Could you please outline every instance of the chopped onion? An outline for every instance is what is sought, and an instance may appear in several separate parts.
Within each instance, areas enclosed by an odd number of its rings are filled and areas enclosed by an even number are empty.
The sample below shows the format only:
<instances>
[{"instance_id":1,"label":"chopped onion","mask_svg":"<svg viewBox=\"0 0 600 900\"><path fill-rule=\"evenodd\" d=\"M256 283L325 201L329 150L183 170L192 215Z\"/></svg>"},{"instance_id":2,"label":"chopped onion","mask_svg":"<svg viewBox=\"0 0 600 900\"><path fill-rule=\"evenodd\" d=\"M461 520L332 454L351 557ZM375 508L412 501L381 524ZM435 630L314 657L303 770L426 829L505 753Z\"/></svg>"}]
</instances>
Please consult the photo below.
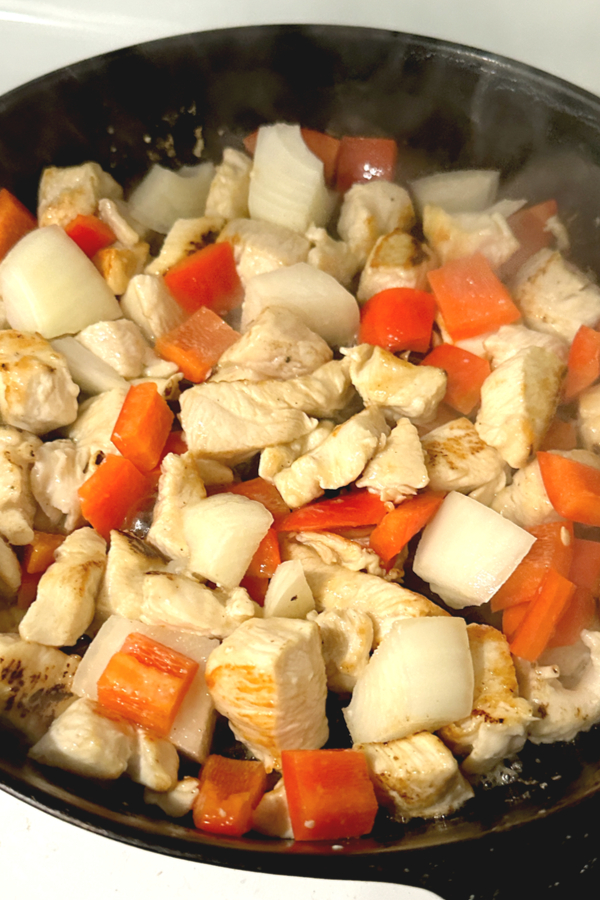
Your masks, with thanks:
<instances>
[{"instance_id":1,"label":"chopped onion","mask_svg":"<svg viewBox=\"0 0 600 900\"><path fill-rule=\"evenodd\" d=\"M426 204L440 207L448 213L469 212L480 212L485 210L495 202L499 181L499 172L492 170L459 170L448 172L437 173L415 180L409 184L416 204L421 214Z\"/></svg>"},{"instance_id":2,"label":"chopped onion","mask_svg":"<svg viewBox=\"0 0 600 900\"><path fill-rule=\"evenodd\" d=\"M4 301L6 318L12 328L27 332L37 332L47 339L78 332L89 325L101 320L112 320L121 317L119 304L106 282L91 261L60 226L51 225L31 231L15 245L0 265L0 293Z\"/></svg>"},{"instance_id":3,"label":"chopped onion","mask_svg":"<svg viewBox=\"0 0 600 900\"><path fill-rule=\"evenodd\" d=\"M470 714L473 703L474 680L473 667L465 621L461 618L436 616L401 620L395 623L373 654L362 674L358 677L349 706L343 712L354 743L381 742L402 738L422 730L433 731Z\"/></svg>"},{"instance_id":4,"label":"chopped onion","mask_svg":"<svg viewBox=\"0 0 600 900\"><path fill-rule=\"evenodd\" d=\"M311 225L322 226L326 224L331 210L331 203L324 179L323 163L307 147L302 137L300 125L277 124L259 128L252 170L248 204L251 218L260 219L304 233Z\"/></svg>"},{"instance_id":5,"label":"chopped onion","mask_svg":"<svg viewBox=\"0 0 600 900\"><path fill-rule=\"evenodd\" d=\"M132 193L129 199L129 206L132 216L145 226L159 233L166 234L177 219L203 216L210 186L215 170L214 165L208 161L195 166L184 166L176 172L155 164Z\"/></svg>"},{"instance_id":6,"label":"chopped onion","mask_svg":"<svg viewBox=\"0 0 600 900\"><path fill-rule=\"evenodd\" d=\"M190 548L190 570L219 585L229 588L238 586L246 571L253 556L273 521L271 513L260 503L239 495L223 493L203 499L184 510L184 532L187 543Z\"/></svg>"},{"instance_id":7,"label":"chopped onion","mask_svg":"<svg viewBox=\"0 0 600 900\"><path fill-rule=\"evenodd\" d=\"M308 612L315 609L313 594L309 586L300 561L296 560L288 560L279 565L271 579L266 594L264 602L264 617L305 618Z\"/></svg>"},{"instance_id":8,"label":"chopped onion","mask_svg":"<svg viewBox=\"0 0 600 900\"><path fill-rule=\"evenodd\" d=\"M413 571L421 578L450 606L457 609L473 605L481 605L491 598L512 573L528 552L535 541L534 537L522 528L474 499L457 492L452 492L447 495L437 513L424 530L414 558Z\"/></svg>"},{"instance_id":9,"label":"chopped onion","mask_svg":"<svg viewBox=\"0 0 600 900\"><path fill-rule=\"evenodd\" d=\"M72 378L82 391L88 394L93 395L116 388L127 391L130 384L109 365L77 341L74 337L67 336L51 341L53 348L64 356Z\"/></svg>"},{"instance_id":10,"label":"chopped onion","mask_svg":"<svg viewBox=\"0 0 600 900\"><path fill-rule=\"evenodd\" d=\"M206 661L210 653L220 642L215 639L210 639L193 632L159 626L153 626L118 616L111 616L103 625L87 650L77 670L73 683L73 693L96 702L98 697L97 682L112 656L121 649L126 638L131 633L141 633L183 654L199 664L199 669L186 695L169 734L169 739L179 750L198 762L202 763L209 751L214 725L214 706L206 686L204 675Z\"/></svg>"},{"instance_id":11,"label":"chopped onion","mask_svg":"<svg viewBox=\"0 0 600 900\"><path fill-rule=\"evenodd\" d=\"M242 328L244 332L265 308L276 306L284 307L292 311L308 326L332 346L345 346L355 343L360 321L360 312L356 299L332 276L307 263L301 262L255 276L248 281L242 309Z\"/></svg>"}]
</instances>

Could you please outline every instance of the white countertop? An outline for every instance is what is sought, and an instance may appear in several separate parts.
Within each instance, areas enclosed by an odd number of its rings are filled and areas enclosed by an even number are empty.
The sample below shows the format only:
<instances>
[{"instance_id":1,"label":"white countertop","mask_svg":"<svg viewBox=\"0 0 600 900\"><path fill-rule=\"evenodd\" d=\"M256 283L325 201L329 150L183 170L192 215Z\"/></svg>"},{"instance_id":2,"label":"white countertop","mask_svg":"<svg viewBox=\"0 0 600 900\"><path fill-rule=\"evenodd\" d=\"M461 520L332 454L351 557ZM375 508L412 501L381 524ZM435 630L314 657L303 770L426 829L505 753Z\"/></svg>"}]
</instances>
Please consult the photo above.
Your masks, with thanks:
<instances>
[{"instance_id":1,"label":"white countertop","mask_svg":"<svg viewBox=\"0 0 600 900\"><path fill-rule=\"evenodd\" d=\"M34 77L89 56L142 41L190 31L251 24L308 22L364 25L410 32L459 42L524 61L600 94L600 58L598 54L598 0L378 0L377 5L363 0L303 0L302 4L281 0L231 0L226 4L186 0L104 0L100 8L86 0L0 0L0 94ZM68 891L82 892L87 900L104 900L109 897L157 900L167 891L178 900L197 900L212 893L222 898L278 900L284 890L290 900L423 900L434 894L408 886L324 881L242 872L164 857L90 834L40 812L0 791L0 868L5 892L29 900L62 900Z\"/></svg>"}]
</instances>

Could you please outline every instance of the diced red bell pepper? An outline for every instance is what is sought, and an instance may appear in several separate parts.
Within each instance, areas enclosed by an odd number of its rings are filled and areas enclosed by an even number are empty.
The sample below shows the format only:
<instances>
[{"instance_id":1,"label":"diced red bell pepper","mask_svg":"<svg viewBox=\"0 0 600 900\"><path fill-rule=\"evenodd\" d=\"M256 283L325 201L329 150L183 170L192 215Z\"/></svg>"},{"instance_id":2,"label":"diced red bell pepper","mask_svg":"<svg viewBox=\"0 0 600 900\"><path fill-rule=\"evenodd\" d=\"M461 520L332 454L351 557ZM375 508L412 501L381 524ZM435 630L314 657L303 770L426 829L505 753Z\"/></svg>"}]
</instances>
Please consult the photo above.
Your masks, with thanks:
<instances>
[{"instance_id":1,"label":"diced red bell pepper","mask_svg":"<svg viewBox=\"0 0 600 900\"><path fill-rule=\"evenodd\" d=\"M443 369L448 375L446 392L444 402L467 417L481 401L481 386L492 371L488 361L466 350L450 344L442 344L433 349L422 361L422 365L434 366Z\"/></svg>"},{"instance_id":2,"label":"diced red bell pepper","mask_svg":"<svg viewBox=\"0 0 600 900\"><path fill-rule=\"evenodd\" d=\"M376 495L366 490L355 490L331 499L309 504L293 511L278 523L278 530L287 532L294 531L329 531L377 524L388 512L388 506Z\"/></svg>"},{"instance_id":3,"label":"diced red bell pepper","mask_svg":"<svg viewBox=\"0 0 600 900\"><path fill-rule=\"evenodd\" d=\"M567 458L554 453L544 451L537 454L544 486L553 507L560 515L572 521L594 526L600 526L600 470L572 459Z\"/></svg>"},{"instance_id":4,"label":"diced red bell pepper","mask_svg":"<svg viewBox=\"0 0 600 900\"><path fill-rule=\"evenodd\" d=\"M141 472L148 472L157 467L175 416L153 382L146 382L130 386L111 436L111 440L124 457L128 458Z\"/></svg>"},{"instance_id":5,"label":"diced red bell pepper","mask_svg":"<svg viewBox=\"0 0 600 900\"><path fill-rule=\"evenodd\" d=\"M540 250L551 245L554 237L547 227L548 220L557 214L557 202L552 199L535 205L519 210L508 218L507 222L512 232L519 242L520 247L502 267L502 276L505 280L515 274L528 259Z\"/></svg>"},{"instance_id":6,"label":"diced red bell pepper","mask_svg":"<svg viewBox=\"0 0 600 900\"><path fill-rule=\"evenodd\" d=\"M219 316L207 307L201 307L181 324L157 339L155 346L156 352L164 359L174 362L189 381L199 383L205 380L219 360L224 351L239 339L239 333L233 329Z\"/></svg>"},{"instance_id":7,"label":"diced red bell pepper","mask_svg":"<svg viewBox=\"0 0 600 900\"><path fill-rule=\"evenodd\" d=\"M241 836L252 828L252 815L266 789L266 772L262 763L254 761L232 759L216 755L210 755L201 770L198 794L194 803L193 812L194 826L200 830L221 835Z\"/></svg>"},{"instance_id":8,"label":"diced red bell pepper","mask_svg":"<svg viewBox=\"0 0 600 900\"><path fill-rule=\"evenodd\" d=\"M582 325L577 332L570 348L568 360L566 377L563 388L563 396L566 402L576 397L584 390L598 380L600 376L600 332L586 326Z\"/></svg>"},{"instance_id":9,"label":"diced red bell pepper","mask_svg":"<svg viewBox=\"0 0 600 900\"><path fill-rule=\"evenodd\" d=\"M193 253L171 267L164 275L164 281L173 297L186 312L193 313L201 307L207 307L220 316L241 304L243 297L243 288L237 272L232 246L226 241L220 243L211 244Z\"/></svg>"},{"instance_id":10,"label":"diced red bell pepper","mask_svg":"<svg viewBox=\"0 0 600 900\"><path fill-rule=\"evenodd\" d=\"M427 350L431 342L432 329L437 305L432 294L415 289L398 287L387 289L372 296L361 309L361 317L359 333L359 342L380 346L393 353L403 350L410 350L422 353Z\"/></svg>"},{"instance_id":11,"label":"diced red bell pepper","mask_svg":"<svg viewBox=\"0 0 600 900\"><path fill-rule=\"evenodd\" d=\"M527 606L527 611L517 628L509 645L512 654L534 663L538 659L555 633L558 624L576 590L576 586L554 569L550 568L536 596Z\"/></svg>"},{"instance_id":12,"label":"diced red bell pepper","mask_svg":"<svg viewBox=\"0 0 600 900\"><path fill-rule=\"evenodd\" d=\"M265 479L261 477L257 477L246 481L240 482L236 484L223 486L225 491L247 497L249 499L262 503L273 516L275 526L278 526L282 519L289 515L290 511L282 496L276 487Z\"/></svg>"},{"instance_id":13,"label":"diced red bell pepper","mask_svg":"<svg viewBox=\"0 0 600 900\"><path fill-rule=\"evenodd\" d=\"M423 528L435 514L441 505L446 494L445 492L428 490L404 500L394 509L386 514L373 531L370 538L370 546L380 557L387 564L405 547L409 540Z\"/></svg>"},{"instance_id":14,"label":"diced red bell pepper","mask_svg":"<svg viewBox=\"0 0 600 900\"><path fill-rule=\"evenodd\" d=\"M37 227L37 220L17 198L4 187L0 191L0 261L21 238Z\"/></svg>"},{"instance_id":15,"label":"diced red bell pepper","mask_svg":"<svg viewBox=\"0 0 600 900\"><path fill-rule=\"evenodd\" d=\"M276 532L274 528L270 528L260 543L247 569L246 575L251 578L271 578L281 561L281 554Z\"/></svg>"},{"instance_id":16,"label":"diced red bell pepper","mask_svg":"<svg viewBox=\"0 0 600 900\"><path fill-rule=\"evenodd\" d=\"M65 226L65 232L80 248L89 258L93 257L98 251L114 243L117 239L112 229L104 222L96 216L80 214Z\"/></svg>"},{"instance_id":17,"label":"diced red bell pepper","mask_svg":"<svg viewBox=\"0 0 600 900\"><path fill-rule=\"evenodd\" d=\"M337 162L337 168L336 189L344 194L354 183L376 180L393 180L398 156L398 148L395 140L384 138L378 138L345 136L341 138Z\"/></svg>"},{"instance_id":18,"label":"diced red bell pepper","mask_svg":"<svg viewBox=\"0 0 600 900\"><path fill-rule=\"evenodd\" d=\"M82 515L103 538L109 539L111 530L117 530L122 527L124 521L135 512L155 487L152 479L140 472L129 459L115 454L107 454L102 462L88 479L78 489Z\"/></svg>"}]
</instances>

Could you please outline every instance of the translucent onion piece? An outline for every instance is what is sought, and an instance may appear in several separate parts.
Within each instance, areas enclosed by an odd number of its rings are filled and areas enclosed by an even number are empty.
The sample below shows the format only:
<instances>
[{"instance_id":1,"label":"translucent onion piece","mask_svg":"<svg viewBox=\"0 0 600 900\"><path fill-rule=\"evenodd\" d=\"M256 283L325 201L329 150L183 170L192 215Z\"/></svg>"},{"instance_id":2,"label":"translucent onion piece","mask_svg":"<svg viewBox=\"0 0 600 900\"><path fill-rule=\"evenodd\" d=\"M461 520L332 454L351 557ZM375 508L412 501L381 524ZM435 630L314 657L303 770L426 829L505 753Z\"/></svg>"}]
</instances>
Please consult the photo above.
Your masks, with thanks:
<instances>
[{"instance_id":1,"label":"translucent onion piece","mask_svg":"<svg viewBox=\"0 0 600 900\"><path fill-rule=\"evenodd\" d=\"M264 616L269 617L273 616L291 618L305 618L308 612L315 609L314 599L301 564L299 560L288 560L279 565L271 579L266 594L264 604Z\"/></svg>"},{"instance_id":2,"label":"translucent onion piece","mask_svg":"<svg viewBox=\"0 0 600 900\"><path fill-rule=\"evenodd\" d=\"M212 163L207 162L194 166L184 166L176 172L155 164L132 193L129 199L130 213L146 227L163 234L168 232L177 219L203 216L210 185L216 169Z\"/></svg>"},{"instance_id":3,"label":"translucent onion piece","mask_svg":"<svg viewBox=\"0 0 600 900\"><path fill-rule=\"evenodd\" d=\"M451 492L445 499L435 516L426 527L417 548L413 566L414 573L430 584L431 589L450 606L456 609L484 603L489 600L513 572L535 542L535 538L517 525L472 498L457 492Z\"/></svg>"},{"instance_id":4,"label":"translucent onion piece","mask_svg":"<svg viewBox=\"0 0 600 900\"><path fill-rule=\"evenodd\" d=\"M465 620L452 617L423 617L398 621L384 638L356 682L351 701L344 714L353 742L382 742L404 737L423 730L433 731L470 714L473 704L474 674Z\"/></svg>"},{"instance_id":5,"label":"translucent onion piece","mask_svg":"<svg viewBox=\"0 0 600 900\"><path fill-rule=\"evenodd\" d=\"M492 170L460 170L456 171L437 173L415 180L409 184L417 207L421 213L427 204L440 207L448 213L469 212L481 212L493 204L496 197L499 180L499 172Z\"/></svg>"},{"instance_id":6,"label":"translucent onion piece","mask_svg":"<svg viewBox=\"0 0 600 900\"><path fill-rule=\"evenodd\" d=\"M130 384L109 365L77 341L74 337L67 336L51 341L53 348L65 357L72 378L82 391L91 395L95 395L116 388L127 391Z\"/></svg>"},{"instance_id":7,"label":"translucent onion piece","mask_svg":"<svg viewBox=\"0 0 600 900\"><path fill-rule=\"evenodd\" d=\"M265 308L275 306L284 307L292 311L308 326L332 346L345 346L355 343L360 321L360 312L356 299L330 275L307 263L301 262L252 277L247 284L245 297L242 308L242 328L244 332Z\"/></svg>"},{"instance_id":8,"label":"translucent onion piece","mask_svg":"<svg viewBox=\"0 0 600 900\"><path fill-rule=\"evenodd\" d=\"M59 225L50 225L31 232L16 244L0 265L0 294L4 300L6 317L12 329L28 332L37 332L47 339L78 332L89 325L101 320L112 320L121 317L119 304L106 282L91 261Z\"/></svg>"},{"instance_id":9,"label":"translucent onion piece","mask_svg":"<svg viewBox=\"0 0 600 900\"><path fill-rule=\"evenodd\" d=\"M279 124L264 126L259 129L251 177L249 196L250 218L261 219L304 233L310 225L325 226L331 208L330 199L325 183L322 163L308 148L303 140L299 125Z\"/></svg>"},{"instance_id":10,"label":"translucent onion piece","mask_svg":"<svg viewBox=\"0 0 600 900\"><path fill-rule=\"evenodd\" d=\"M253 556L273 521L273 517L262 504L242 496L224 493L203 499L184 510L184 533L190 552L189 568L195 573L226 588L236 587L243 577Z\"/></svg>"}]
</instances>

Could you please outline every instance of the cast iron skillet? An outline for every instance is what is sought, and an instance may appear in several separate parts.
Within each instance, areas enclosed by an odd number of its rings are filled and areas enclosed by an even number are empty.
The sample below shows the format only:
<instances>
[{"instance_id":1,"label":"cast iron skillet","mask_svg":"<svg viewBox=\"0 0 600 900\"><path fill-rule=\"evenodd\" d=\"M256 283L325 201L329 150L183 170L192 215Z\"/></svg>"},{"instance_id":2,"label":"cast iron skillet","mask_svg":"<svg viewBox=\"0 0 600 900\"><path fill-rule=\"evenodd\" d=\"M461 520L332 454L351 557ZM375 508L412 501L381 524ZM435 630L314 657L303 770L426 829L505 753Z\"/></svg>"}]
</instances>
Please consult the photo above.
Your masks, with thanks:
<instances>
[{"instance_id":1,"label":"cast iron skillet","mask_svg":"<svg viewBox=\"0 0 600 900\"><path fill-rule=\"evenodd\" d=\"M37 180L43 167L97 160L127 187L137 181L153 160L172 166L194 162L195 129L202 126L208 154L218 160L223 145L241 145L242 137L263 122L285 120L340 134L392 135L400 145L399 173L402 180L442 168L488 167L502 170L504 194L533 202L555 197L573 240L573 257L579 265L600 273L600 101L585 92L530 68L486 53L425 38L362 28L326 26L259 26L169 38L94 58L35 80L0 99L0 182L34 209ZM562 890L595 897L593 881L600 801L600 733L594 730L570 744L525 749L509 786L479 791L477 798L448 820L397 825L382 817L370 838L331 844L272 841L257 837L223 840L195 832L142 804L140 787L124 781L103 786L51 769L36 768L24 759L23 750L7 736L1 737L0 782L4 789L55 815L96 832L152 850L231 867L332 878L378 879L426 886L448 898L559 896Z\"/></svg>"}]
</instances>

